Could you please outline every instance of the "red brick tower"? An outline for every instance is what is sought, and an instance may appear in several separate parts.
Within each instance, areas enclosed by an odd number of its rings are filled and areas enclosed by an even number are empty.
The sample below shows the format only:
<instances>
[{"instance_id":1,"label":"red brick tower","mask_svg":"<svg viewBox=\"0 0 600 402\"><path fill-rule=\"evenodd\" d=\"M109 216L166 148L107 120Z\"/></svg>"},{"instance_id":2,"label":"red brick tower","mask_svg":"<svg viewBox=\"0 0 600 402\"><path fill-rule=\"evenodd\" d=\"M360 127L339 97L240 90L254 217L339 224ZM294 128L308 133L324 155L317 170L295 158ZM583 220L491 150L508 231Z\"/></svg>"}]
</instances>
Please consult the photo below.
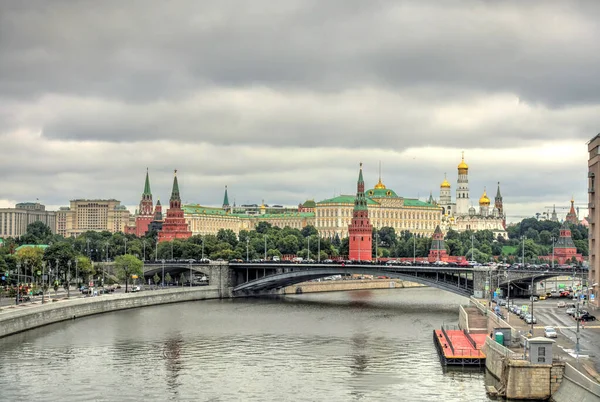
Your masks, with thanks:
<instances>
[{"instance_id":1,"label":"red brick tower","mask_svg":"<svg viewBox=\"0 0 600 402\"><path fill-rule=\"evenodd\" d=\"M359 176L357 184L357 193L354 206L353 217L349 226L349 259L359 261L372 261L372 226L369 221L367 203L364 191L364 183L362 171L362 164L361 162Z\"/></svg>"},{"instance_id":2,"label":"red brick tower","mask_svg":"<svg viewBox=\"0 0 600 402\"><path fill-rule=\"evenodd\" d=\"M432 237L432 242L428 258L429 262L443 261L447 261L448 257L444 242L444 235L439 225L438 224Z\"/></svg>"},{"instance_id":3,"label":"red brick tower","mask_svg":"<svg viewBox=\"0 0 600 402\"><path fill-rule=\"evenodd\" d=\"M158 239L159 242L170 241L177 239L186 239L192 236L192 232L189 229L184 217L184 212L181 208L181 201L176 173L178 172L175 169L175 174L170 202L170 206L166 213L166 217L163 222L161 231L159 232Z\"/></svg>"},{"instance_id":4,"label":"red brick tower","mask_svg":"<svg viewBox=\"0 0 600 402\"><path fill-rule=\"evenodd\" d=\"M147 169L144 189L141 200L139 206L138 214L135 218L135 230L133 234L139 237L145 235L151 222L152 222L154 216L153 211L153 203L152 194L150 189L149 176L148 169Z\"/></svg>"},{"instance_id":5,"label":"red brick tower","mask_svg":"<svg viewBox=\"0 0 600 402\"><path fill-rule=\"evenodd\" d=\"M581 254L577 254L577 250L571 236L571 231L567 221L565 221L562 226L560 230L559 238L555 244L554 249L554 256L555 260L557 260L559 264L564 264L569 262L574 257L579 261L581 258Z\"/></svg>"}]
</instances>

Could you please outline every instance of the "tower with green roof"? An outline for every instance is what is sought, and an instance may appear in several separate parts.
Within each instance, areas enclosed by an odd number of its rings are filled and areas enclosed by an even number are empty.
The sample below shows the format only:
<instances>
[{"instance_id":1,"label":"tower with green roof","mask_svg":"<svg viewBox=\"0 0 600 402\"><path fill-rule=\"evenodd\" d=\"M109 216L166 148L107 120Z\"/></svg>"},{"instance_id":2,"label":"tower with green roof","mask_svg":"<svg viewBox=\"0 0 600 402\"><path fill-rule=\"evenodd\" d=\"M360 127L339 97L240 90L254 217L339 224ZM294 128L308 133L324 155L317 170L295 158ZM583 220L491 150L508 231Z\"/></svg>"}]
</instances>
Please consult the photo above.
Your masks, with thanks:
<instances>
[{"instance_id":1,"label":"tower with green roof","mask_svg":"<svg viewBox=\"0 0 600 402\"><path fill-rule=\"evenodd\" d=\"M228 196L228 192L227 185L225 187L224 199L223 202L222 209L226 211L230 211L231 208L229 204Z\"/></svg>"},{"instance_id":2,"label":"tower with green roof","mask_svg":"<svg viewBox=\"0 0 600 402\"><path fill-rule=\"evenodd\" d=\"M138 209L136 210L135 221L135 226L125 226L125 232L129 234L133 234L139 237L144 235L147 233L149 226L153 219L154 214L153 199L150 184L148 168L147 169L145 179L144 189L141 198Z\"/></svg>"},{"instance_id":3,"label":"tower with green roof","mask_svg":"<svg viewBox=\"0 0 600 402\"><path fill-rule=\"evenodd\" d=\"M365 195L364 182L362 168L362 163L360 163L360 168L357 186L357 192L354 203L353 216L350 224L348 228L349 238L349 259L356 261L372 261L372 226L370 222L368 214L367 199Z\"/></svg>"}]
</instances>

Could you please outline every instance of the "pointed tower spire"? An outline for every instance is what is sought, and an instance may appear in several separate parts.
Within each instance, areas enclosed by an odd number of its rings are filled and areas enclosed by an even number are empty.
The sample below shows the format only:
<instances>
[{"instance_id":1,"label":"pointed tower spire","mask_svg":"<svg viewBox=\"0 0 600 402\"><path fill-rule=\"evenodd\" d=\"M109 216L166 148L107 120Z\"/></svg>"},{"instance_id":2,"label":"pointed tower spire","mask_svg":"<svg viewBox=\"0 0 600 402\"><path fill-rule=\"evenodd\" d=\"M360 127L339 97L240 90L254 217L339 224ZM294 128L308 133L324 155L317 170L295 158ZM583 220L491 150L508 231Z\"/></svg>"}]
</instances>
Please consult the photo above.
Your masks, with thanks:
<instances>
[{"instance_id":1,"label":"pointed tower spire","mask_svg":"<svg viewBox=\"0 0 600 402\"><path fill-rule=\"evenodd\" d=\"M149 176L148 168L147 167L144 190L143 195L151 195L151 191L150 187Z\"/></svg>"},{"instance_id":2,"label":"pointed tower spire","mask_svg":"<svg viewBox=\"0 0 600 402\"><path fill-rule=\"evenodd\" d=\"M171 196L170 201L176 201L181 202L177 177L177 171L175 168L174 173L174 178Z\"/></svg>"},{"instance_id":3,"label":"pointed tower spire","mask_svg":"<svg viewBox=\"0 0 600 402\"><path fill-rule=\"evenodd\" d=\"M225 187L224 199L222 208L225 210L228 210L230 207L228 198L228 194L227 185Z\"/></svg>"},{"instance_id":4,"label":"pointed tower spire","mask_svg":"<svg viewBox=\"0 0 600 402\"><path fill-rule=\"evenodd\" d=\"M360 165L359 177L357 183L357 193L355 201L354 211L367 211L367 203L364 191L364 182L362 168L362 161Z\"/></svg>"},{"instance_id":5,"label":"pointed tower spire","mask_svg":"<svg viewBox=\"0 0 600 402\"><path fill-rule=\"evenodd\" d=\"M500 182L498 182L497 185L497 193L495 199L496 197L496 200L500 199L501 200L502 198L500 190Z\"/></svg>"}]
</instances>

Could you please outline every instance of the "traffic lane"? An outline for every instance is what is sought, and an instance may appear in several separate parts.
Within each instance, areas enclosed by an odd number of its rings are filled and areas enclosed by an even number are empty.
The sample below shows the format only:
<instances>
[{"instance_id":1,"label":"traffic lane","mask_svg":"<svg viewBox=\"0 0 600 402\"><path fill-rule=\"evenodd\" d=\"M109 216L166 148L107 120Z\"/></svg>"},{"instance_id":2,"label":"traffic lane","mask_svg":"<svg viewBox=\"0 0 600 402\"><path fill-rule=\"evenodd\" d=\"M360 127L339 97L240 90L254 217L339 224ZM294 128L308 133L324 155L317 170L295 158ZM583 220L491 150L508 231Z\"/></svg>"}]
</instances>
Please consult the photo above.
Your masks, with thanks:
<instances>
[{"instance_id":1,"label":"traffic lane","mask_svg":"<svg viewBox=\"0 0 600 402\"><path fill-rule=\"evenodd\" d=\"M552 326L556 328L559 335L555 340L558 347L564 350L575 350L577 331L577 321L571 316L566 313L566 308L557 308L557 301L564 301L561 299L549 299L545 300L534 302L534 315L537 319L537 324L534 324L534 336L544 336L543 330L544 326ZM597 321L585 323L585 328L580 327L579 336L580 349L583 355L589 355L589 360L596 371L600 372L600 324ZM510 313L511 318L510 325L526 334L532 326L514 314ZM531 309L531 302L527 299L515 299L514 304L519 306L526 305ZM503 308L504 314L507 314L507 310ZM589 312L596 315L594 310Z\"/></svg>"}]
</instances>

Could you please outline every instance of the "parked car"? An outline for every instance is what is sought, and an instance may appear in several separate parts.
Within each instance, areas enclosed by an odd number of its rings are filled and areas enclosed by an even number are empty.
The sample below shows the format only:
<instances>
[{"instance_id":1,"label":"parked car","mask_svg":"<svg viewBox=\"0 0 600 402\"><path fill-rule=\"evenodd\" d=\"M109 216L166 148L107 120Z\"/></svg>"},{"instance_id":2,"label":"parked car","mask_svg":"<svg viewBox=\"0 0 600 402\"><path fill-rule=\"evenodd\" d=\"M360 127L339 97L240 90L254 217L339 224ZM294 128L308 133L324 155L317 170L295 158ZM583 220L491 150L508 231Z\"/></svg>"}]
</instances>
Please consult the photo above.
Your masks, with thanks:
<instances>
[{"instance_id":1,"label":"parked car","mask_svg":"<svg viewBox=\"0 0 600 402\"><path fill-rule=\"evenodd\" d=\"M525 322L528 324L532 324L530 323L536 324L537 322L537 321L536 317L531 315L532 314L528 314L525 319Z\"/></svg>"},{"instance_id":2,"label":"parked car","mask_svg":"<svg viewBox=\"0 0 600 402\"><path fill-rule=\"evenodd\" d=\"M544 328L544 336L548 338L557 338L557 333L554 327L548 326Z\"/></svg>"}]
</instances>

